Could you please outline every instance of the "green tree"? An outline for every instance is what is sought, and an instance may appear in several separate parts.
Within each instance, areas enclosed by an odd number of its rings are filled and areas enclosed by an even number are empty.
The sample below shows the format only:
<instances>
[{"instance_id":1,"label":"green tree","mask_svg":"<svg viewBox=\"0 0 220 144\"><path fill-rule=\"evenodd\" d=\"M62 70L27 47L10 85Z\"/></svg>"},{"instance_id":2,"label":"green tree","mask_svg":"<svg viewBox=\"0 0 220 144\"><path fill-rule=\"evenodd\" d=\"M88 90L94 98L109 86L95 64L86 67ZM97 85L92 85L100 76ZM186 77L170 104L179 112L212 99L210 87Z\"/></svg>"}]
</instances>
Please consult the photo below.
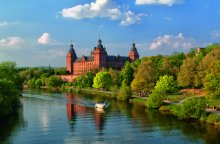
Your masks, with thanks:
<instances>
[{"instance_id":1,"label":"green tree","mask_svg":"<svg viewBox=\"0 0 220 144\"><path fill-rule=\"evenodd\" d=\"M19 104L20 102L20 95L22 88L22 82L23 82L18 73L18 69L16 67L16 63L12 62L3 62L1 63L0 64L0 119L13 112Z\"/></svg>"},{"instance_id":2,"label":"green tree","mask_svg":"<svg viewBox=\"0 0 220 144\"><path fill-rule=\"evenodd\" d=\"M183 61L183 63L180 68L180 70L178 74L178 82L179 86L187 87L190 86L188 87L193 87L193 88L197 86L198 86L196 80L197 82L197 77L198 73L197 71L197 67L199 63L198 59L195 57L192 58L188 57Z\"/></svg>"},{"instance_id":3,"label":"green tree","mask_svg":"<svg viewBox=\"0 0 220 144\"><path fill-rule=\"evenodd\" d=\"M62 86L63 82L61 78L57 76L51 76L48 80L48 86L50 87L57 88Z\"/></svg>"},{"instance_id":4,"label":"green tree","mask_svg":"<svg viewBox=\"0 0 220 144\"><path fill-rule=\"evenodd\" d=\"M169 76L165 75L165 76L160 77L156 84L155 89L155 90L164 92L166 94L164 95L170 94L176 92L177 88L177 83L174 79L173 76Z\"/></svg>"},{"instance_id":5,"label":"green tree","mask_svg":"<svg viewBox=\"0 0 220 144\"><path fill-rule=\"evenodd\" d=\"M131 83L134 77L134 72L133 68L132 68L130 63L128 62L126 62L123 71L122 69L123 80L125 80L126 85L129 86L130 86Z\"/></svg>"},{"instance_id":6,"label":"green tree","mask_svg":"<svg viewBox=\"0 0 220 144\"><path fill-rule=\"evenodd\" d=\"M219 47L214 45L212 45L207 47L207 51L206 49L204 50L208 52L205 56L201 61L199 64L198 68L197 69L198 73L197 77L198 77L197 85L202 85L200 86L204 85L204 78L206 77L207 71L208 69L212 68L215 63L219 60L220 60L220 45Z\"/></svg>"},{"instance_id":7,"label":"green tree","mask_svg":"<svg viewBox=\"0 0 220 144\"><path fill-rule=\"evenodd\" d=\"M189 99L183 102L182 104L174 106L174 108L172 110L176 116L177 116L181 119L188 119L192 118L194 119L198 119L202 116L201 115L205 113L206 105L206 100L202 98L193 98Z\"/></svg>"},{"instance_id":8,"label":"green tree","mask_svg":"<svg viewBox=\"0 0 220 144\"><path fill-rule=\"evenodd\" d=\"M220 96L220 60L216 62L211 68L207 70L207 72L206 76L204 80L204 87L210 97L217 98L219 98Z\"/></svg>"},{"instance_id":9,"label":"green tree","mask_svg":"<svg viewBox=\"0 0 220 144\"><path fill-rule=\"evenodd\" d=\"M43 83L41 79L37 79L35 82L35 86L38 88L39 88L44 85L43 84Z\"/></svg>"},{"instance_id":10,"label":"green tree","mask_svg":"<svg viewBox=\"0 0 220 144\"><path fill-rule=\"evenodd\" d=\"M153 90L151 94L149 94L149 98L148 98L146 103L144 104L149 108L158 108L163 104L162 100L163 100L165 95L164 91L157 90Z\"/></svg>"},{"instance_id":11,"label":"green tree","mask_svg":"<svg viewBox=\"0 0 220 144\"><path fill-rule=\"evenodd\" d=\"M128 101L129 99L132 95L132 91L130 86L126 86L128 85L123 81L122 87L120 89L117 96L117 100L122 101Z\"/></svg>"},{"instance_id":12,"label":"green tree","mask_svg":"<svg viewBox=\"0 0 220 144\"><path fill-rule=\"evenodd\" d=\"M112 83L112 79L111 75L107 72L98 72L94 78L93 83L93 87L96 88L103 88L108 90L108 89L111 85Z\"/></svg>"},{"instance_id":13,"label":"green tree","mask_svg":"<svg viewBox=\"0 0 220 144\"><path fill-rule=\"evenodd\" d=\"M157 76L155 66L153 62L149 60L147 61L142 61L138 68L137 74L136 74L134 79L131 84L131 86L132 90L137 92L141 94L141 95L144 94L150 93L154 87L156 83Z\"/></svg>"},{"instance_id":14,"label":"green tree","mask_svg":"<svg viewBox=\"0 0 220 144\"><path fill-rule=\"evenodd\" d=\"M119 70L115 70L111 68L109 70L109 74L111 75L112 79L112 85L116 86L117 87L121 85L120 71Z\"/></svg>"}]
</instances>

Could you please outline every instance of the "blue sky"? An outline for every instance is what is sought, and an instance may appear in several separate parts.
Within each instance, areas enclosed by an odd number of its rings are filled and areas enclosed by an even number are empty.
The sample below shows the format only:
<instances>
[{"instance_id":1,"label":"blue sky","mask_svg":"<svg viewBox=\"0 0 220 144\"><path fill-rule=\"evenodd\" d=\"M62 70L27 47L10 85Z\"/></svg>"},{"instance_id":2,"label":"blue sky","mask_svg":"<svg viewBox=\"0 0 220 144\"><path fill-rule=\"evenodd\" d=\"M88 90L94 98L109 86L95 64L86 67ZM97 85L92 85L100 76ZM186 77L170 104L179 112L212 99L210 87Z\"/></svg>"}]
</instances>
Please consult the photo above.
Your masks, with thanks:
<instances>
[{"instance_id":1,"label":"blue sky","mask_svg":"<svg viewBox=\"0 0 220 144\"><path fill-rule=\"evenodd\" d=\"M16 61L18 66L46 66L50 65L56 67L65 66L65 57L72 39L76 51L78 56L89 55L91 51L96 44L100 34L104 45L107 49L108 54L113 55L128 55L132 42L134 41L141 57L160 54L170 55L174 52L186 52L195 47L203 47L214 42L219 43L220 39L220 0L79 0L61 0L57 1L51 0L39 0L35 1L25 0L1 0L0 11L0 61Z\"/></svg>"}]
</instances>

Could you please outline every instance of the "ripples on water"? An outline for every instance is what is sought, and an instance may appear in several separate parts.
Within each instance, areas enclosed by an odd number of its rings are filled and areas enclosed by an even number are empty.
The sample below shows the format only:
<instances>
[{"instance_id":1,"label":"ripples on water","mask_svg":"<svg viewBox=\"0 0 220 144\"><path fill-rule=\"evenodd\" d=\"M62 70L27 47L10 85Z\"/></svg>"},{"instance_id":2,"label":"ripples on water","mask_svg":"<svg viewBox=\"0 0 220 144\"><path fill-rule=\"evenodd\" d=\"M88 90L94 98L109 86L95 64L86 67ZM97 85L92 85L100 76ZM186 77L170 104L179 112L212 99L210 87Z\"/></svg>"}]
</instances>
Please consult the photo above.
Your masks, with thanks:
<instances>
[{"instance_id":1,"label":"ripples on water","mask_svg":"<svg viewBox=\"0 0 220 144\"><path fill-rule=\"evenodd\" d=\"M174 117L167 115L163 115L156 111L148 110L144 107L140 105L130 105L112 100L110 101L111 105L107 110L100 112L94 109L94 104L99 100L106 100L99 97L85 96L78 96L71 94L59 93L48 93L37 91L25 91L22 100L23 106L18 113L14 115L5 122L1 123L0 132L0 143L37 144L43 144L50 143L55 144L64 143L68 144L77 143L92 143L96 144L103 143L170 143L211 143L209 144L220 143L220 132L212 126L203 125L193 122L187 122L179 121Z\"/></svg>"}]
</instances>

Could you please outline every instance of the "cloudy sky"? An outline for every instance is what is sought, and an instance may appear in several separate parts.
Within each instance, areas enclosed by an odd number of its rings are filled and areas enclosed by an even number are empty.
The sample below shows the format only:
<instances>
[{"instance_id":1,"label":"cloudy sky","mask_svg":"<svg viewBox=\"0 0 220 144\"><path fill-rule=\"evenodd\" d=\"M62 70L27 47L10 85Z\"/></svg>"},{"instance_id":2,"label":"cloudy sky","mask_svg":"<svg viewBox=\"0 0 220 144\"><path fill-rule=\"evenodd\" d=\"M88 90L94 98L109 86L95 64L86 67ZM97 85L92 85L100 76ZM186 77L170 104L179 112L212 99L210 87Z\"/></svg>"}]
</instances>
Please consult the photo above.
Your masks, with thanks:
<instances>
[{"instance_id":1,"label":"cloudy sky","mask_svg":"<svg viewBox=\"0 0 220 144\"><path fill-rule=\"evenodd\" d=\"M170 54L181 51L186 52L191 48L196 47L203 47L214 42L220 42L220 0L55 0L1 0L0 9L0 61L16 61L18 66L46 66L50 65L56 67L61 66L65 66L65 57L72 39L73 44L78 56L82 56L82 54L88 55L96 44L100 34L102 40L104 45L107 49L108 54L113 55L127 55L131 47L131 42L135 42L141 57L160 54Z\"/></svg>"}]
</instances>

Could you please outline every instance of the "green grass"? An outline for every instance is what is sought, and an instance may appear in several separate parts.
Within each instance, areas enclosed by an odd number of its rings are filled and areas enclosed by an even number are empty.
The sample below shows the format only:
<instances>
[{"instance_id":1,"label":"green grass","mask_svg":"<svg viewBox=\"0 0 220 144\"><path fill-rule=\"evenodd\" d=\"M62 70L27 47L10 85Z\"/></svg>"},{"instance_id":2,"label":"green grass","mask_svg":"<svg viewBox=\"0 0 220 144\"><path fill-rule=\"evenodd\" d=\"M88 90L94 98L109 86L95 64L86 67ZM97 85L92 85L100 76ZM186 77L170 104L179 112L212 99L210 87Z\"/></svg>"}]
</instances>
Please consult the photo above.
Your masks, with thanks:
<instances>
[{"instance_id":1,"label":"green grass","mask_svg":"<svg viewBox=\"0 0 220 144\"><path fill-rule=\"evenodd\" d=\"M208 102L209 106L216 106L220 107L220 99L207 99L207 104Z\"/></svg>"},{"instance_id":2,"label":"green grass","mask_svg":"<svg viewBox=\"0 0 220 144\"><path fill-rule=\"evenodd\" d=\"M144 103L148 100L141 98L134 98L130 99L130 102L135 103L146 104Z\"/></svg>"},{"instance_id":3,"label":"green grass","mask_svg":"<svg viewBox=\"0 0 220 144\"><path fill-rule=\"evenodd\" d=\"M182 94L177 94L179 93L175 94L169 95L168 94L167 99L173 102L178 102L189 97L192 97L194 95L184 93Z\"/></svg>"}]
</instances>

